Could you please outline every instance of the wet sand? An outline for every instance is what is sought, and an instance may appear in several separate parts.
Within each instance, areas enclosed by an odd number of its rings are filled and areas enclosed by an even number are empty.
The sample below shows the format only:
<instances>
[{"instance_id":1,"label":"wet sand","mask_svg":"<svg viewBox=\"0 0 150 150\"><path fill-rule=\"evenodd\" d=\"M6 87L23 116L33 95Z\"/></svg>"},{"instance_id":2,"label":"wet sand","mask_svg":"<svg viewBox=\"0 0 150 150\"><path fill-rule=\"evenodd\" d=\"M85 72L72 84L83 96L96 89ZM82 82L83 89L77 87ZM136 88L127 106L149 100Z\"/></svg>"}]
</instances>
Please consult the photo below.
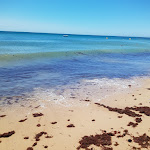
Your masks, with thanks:
<instances>
[{"instance_id":1,"label":"wet sand","mask_svg":"<svg viewBox=\"0 0 150 150\"><path fill-rule=\"evenodd\" d=\"M37 101L27 101L26 104L21 103L10 104L4 107L0 106L0 149L3 150L33 150L45 149L52 150L62 150L85 149L95 150L99 149L106 150L120 150L143 149L150 149L150 83L150 79L146 79L143 83L141 87L137 86L132 87L132 84L128 86L128 90L122 92L116 93L111 96L104 98L98 102L94 102L90 97L87 99L72 98L72 102L73 101L79 105L69 106L65 107L65 106L56 104L49 101L44 101L43 99L42 105Z\"/></svg>"}]
</instances>

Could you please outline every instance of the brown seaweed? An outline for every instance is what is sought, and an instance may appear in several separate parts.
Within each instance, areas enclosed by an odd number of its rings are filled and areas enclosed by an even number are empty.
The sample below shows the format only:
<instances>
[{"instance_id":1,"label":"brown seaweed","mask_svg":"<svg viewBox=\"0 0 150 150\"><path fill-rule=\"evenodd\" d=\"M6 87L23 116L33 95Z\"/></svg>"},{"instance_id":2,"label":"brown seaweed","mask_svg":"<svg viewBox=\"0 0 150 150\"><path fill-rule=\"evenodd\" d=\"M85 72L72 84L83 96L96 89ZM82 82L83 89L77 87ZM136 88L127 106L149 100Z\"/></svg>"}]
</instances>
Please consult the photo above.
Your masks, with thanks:
<instances>
[{"instance_id":1,"label":"brown seaweed","mask_svg":"<svg viewBox=\"0 0 150 150\"><path fill-rule=\"evenodd\" d=\"M19 121L19 122L23 122L27 120L27 118L25 119Z\"/></svg>"},{"instance_id":2,"label":"brown seaweed","mask_svg":"<svg viewBox=\"0 0 150 150\"><path fill-rule=\"evenodd\" d=\"M147 133L144 133L144 134L138 137L133 137L134 142L139 144L142 148L149 148L150 146L150 137L145 134Z\"/></svg>"},{"instance_id":3,"label":"brown seaweed","mask_svg":"<svg viewBox=\"0 0 150 150\"><path fill-rule=\"evenodd\" d=\"M91 145L94 145L100 147L101 147L106 150L106 149L110 148L108 149L113 149L110 147L106 147L112 145L111 137L108 133L104 133L102 134L96 134L95 136L93 135L81 137L83 138L79 141L80 144L81 145L76 148L79 150L81 148L85 149L89 149L87 148Z\"/></svg>"},{"instance_id":4,"label":"brown seaweed","mask_svg":"<svg viewBox=\"0 0 150 150\"><path fill-rule=\"evenodd\" d=\"M35 113L34 112L33 117L39 117L45 115L41 113Z\"/></svg>"},{"instance_id":5,"label":"brown seaweed","mask_svg":"<svg viewBox=\"0 0 150 150\"><path fill-rule=\"evenodd\" d=\"M0 134L0 138L6 138L12 136L14 133L15 135L15 131L11 131L6 133Z\"/></svg>"},{"instance_id":6,"label":"brown seaweed","mask_svg":"<svg viewBox=\"0 0 150 150\"><path fill-rule=\"evenodd\" d=\"M68 128L72 127L76 127L72 124L67 125Z\"/></svg>"}]
</instances>

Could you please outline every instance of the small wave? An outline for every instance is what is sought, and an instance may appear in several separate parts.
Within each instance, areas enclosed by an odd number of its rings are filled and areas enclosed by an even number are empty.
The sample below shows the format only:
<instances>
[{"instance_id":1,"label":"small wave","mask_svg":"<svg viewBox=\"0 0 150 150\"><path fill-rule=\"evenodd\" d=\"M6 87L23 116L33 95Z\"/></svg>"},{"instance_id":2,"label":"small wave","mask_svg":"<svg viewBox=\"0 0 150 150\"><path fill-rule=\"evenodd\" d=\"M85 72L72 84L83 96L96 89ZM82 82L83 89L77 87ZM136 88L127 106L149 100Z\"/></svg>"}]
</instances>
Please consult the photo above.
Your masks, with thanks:
<instances>
[{"instance_id":1,"label":"small wave","mask_svg":"<svg viewBox=\"0 0 150 150\"><path fill-rule=\"evenodd\" d=\"M113 95L116 93L127 92L131 92L134 88L140 87L143 83L143 81L147 78L145 77L142 78L120 79L118 78L111 79L107 78L96 79L88 80L83 80L77 83L64 86L57 88L46 89L42 88L35 88L32 93L28 93L28 97L30 97L30 100L35 100L41 103L41 104L47 102L55 103L55 104L67 107L70 107L78 105L80 106L83 105L87 106L87 103L81 104L81 100L82 101L87 99L93 102L100 102L101 100ZM132 90L130 89L129 85L132 85Z\"/></svg>"},{"instance_id":2,"label":"small wave","mask_svg":"<svg viewBox=\"0 0 150 150\"><path fill-rule=\"evenodd\" d=\"M90 55L100 54L119 53L144 53L142 52L149 53L150 51L146 50L142 50L138 49L140 50L134 49L130 50L122 49L112 50L114 49L106 49L104 50L84 50L68 51L62 51L45 52L29 53L20 53L12 54L14 53L6 54L0 54L0 61L8 61L24 59L28 59L43 58L49 58L66 57L73 56Z\"/></svg>"}]
</instances>

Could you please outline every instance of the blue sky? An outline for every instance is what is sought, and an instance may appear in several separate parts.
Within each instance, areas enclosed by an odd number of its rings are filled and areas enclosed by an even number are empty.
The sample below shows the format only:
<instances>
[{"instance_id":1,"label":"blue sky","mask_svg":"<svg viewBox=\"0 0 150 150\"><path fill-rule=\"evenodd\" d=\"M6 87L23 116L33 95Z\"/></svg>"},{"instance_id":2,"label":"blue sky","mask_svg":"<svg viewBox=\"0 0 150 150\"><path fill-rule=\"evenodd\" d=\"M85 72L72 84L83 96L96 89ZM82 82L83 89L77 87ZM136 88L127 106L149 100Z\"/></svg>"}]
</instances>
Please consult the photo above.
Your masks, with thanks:
<instances>
[{"instance_id":1,"label":"blue sky","mask_svg":"<svg viewBox=\"0 0 150 150\"><path fill-rule=\"evenodd\" d=\"M37 32L60 33L84 34L103 35L108 35L131 36L139 36L150 37L150 0L0 0L0 31L18 31Z\"/></svg>"}]
</instances>

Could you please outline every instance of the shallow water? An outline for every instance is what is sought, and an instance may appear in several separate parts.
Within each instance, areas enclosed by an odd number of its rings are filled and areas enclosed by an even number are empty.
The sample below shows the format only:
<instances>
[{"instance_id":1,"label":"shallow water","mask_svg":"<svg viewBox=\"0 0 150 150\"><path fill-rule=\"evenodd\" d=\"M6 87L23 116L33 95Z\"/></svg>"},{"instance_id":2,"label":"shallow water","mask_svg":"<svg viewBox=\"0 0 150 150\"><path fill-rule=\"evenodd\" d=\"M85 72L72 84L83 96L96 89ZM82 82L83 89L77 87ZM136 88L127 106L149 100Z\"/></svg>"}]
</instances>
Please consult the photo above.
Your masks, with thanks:
<instances>
[{"instance_id":1,"label":"shallow water","mask_svg":"<svg viewBox=\"0 0 150 150\"><path fill-rule=\"evenodd\" d=\"M0 33L0 96L15 96L34 92L38 89L58 89L67 86L69 87L78 83L82 83L83 80L89 80L98 79L99 81L103 81L104 77L106 79L116 80L116 78L127 79L141 77L150 75L150 38L138 38L134 37L129 40L129 37L109 37L109 35L107 40L105 36L96 36L74 35L69 35L68 37L64 37L60 34L51 34L29 33L1 32ZM106 81L101 83L101 85L106 84ZM107 81L111 83L110 80Z\"/></svg>"}]
</instances>

